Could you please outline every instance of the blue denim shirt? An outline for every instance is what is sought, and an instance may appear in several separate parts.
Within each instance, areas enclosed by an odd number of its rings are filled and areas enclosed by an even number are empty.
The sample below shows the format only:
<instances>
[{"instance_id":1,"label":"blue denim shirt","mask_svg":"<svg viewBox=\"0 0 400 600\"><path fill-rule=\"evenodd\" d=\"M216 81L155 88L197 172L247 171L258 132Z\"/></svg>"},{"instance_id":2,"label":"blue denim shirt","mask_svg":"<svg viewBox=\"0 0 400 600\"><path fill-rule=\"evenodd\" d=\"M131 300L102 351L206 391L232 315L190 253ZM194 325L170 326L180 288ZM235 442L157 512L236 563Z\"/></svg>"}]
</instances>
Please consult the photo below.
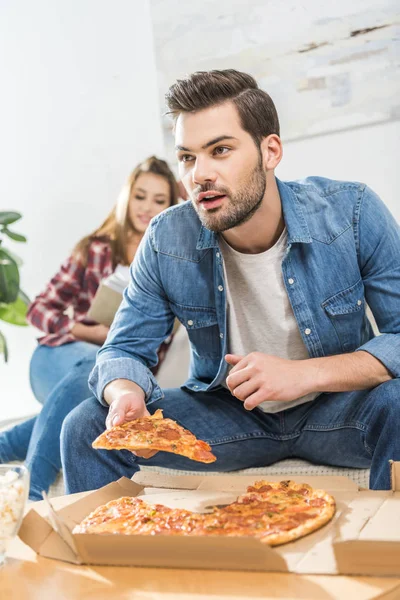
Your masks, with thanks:
<instances>
[{"instance_id":1,"label":"blue denim shirt","mask_svg":"<svg viewBox=\"0 0 400 600\"><path fill-rule=\"evenodd\" d=\"M277 180L288 236L286 255L282 264L283 278L298 326L310 357L319 357L364 350L379 359L395 377L400 377L400 232L395 220L378 196L364 184L311 177L301 181L284 183ZM168 209L153 219L146 232L131 268L131 279L104 346L98 352L97 361L89 380L90 388L102 403L104 386L120 377L136 382L145 392L147 401L159 399L163 394L149 368L156 364L158 346L171 333L175 317L186 327L190 339L191 353L190 369L185 386L194 391L211 390L221 385L228 370L223 356L227 353L227 326L224 272L217 235L202 225L191 203L187 202ZM366 315L366 302L370 306L382 335L375 337Z\"/></svg>"}]
</instances>

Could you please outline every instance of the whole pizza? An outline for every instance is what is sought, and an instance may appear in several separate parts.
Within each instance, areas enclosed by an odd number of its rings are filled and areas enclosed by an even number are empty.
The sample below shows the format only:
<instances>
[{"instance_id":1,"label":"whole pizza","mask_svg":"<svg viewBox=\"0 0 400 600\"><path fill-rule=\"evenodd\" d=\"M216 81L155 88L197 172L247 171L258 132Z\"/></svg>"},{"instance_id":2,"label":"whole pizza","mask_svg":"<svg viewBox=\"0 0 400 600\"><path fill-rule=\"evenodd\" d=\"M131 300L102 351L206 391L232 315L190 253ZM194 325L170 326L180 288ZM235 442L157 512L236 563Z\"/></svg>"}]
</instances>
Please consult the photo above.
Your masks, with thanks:
<instances>
[{"instance_id":1,"label":"whole pizza","mask_svg":"<svg viewBox=\"0 0 400 600\"><path fill-rule=\"evenodd\" d=\"M197 513L182 509L171 508L158 504L149 504L140 498L132 497L123 497L99 507L74 528L73 533L145 535L248 536L257 538L262 542L272 546L286 543L304 536L320 528L332 519L335 513L335 499L323 490L314 489L306 484L298 484L290 480L277 482L258 481L247 488L247 492L237 498L235 502L222 506L216 506L208 513Z\"/></svg>"}]
</instances>

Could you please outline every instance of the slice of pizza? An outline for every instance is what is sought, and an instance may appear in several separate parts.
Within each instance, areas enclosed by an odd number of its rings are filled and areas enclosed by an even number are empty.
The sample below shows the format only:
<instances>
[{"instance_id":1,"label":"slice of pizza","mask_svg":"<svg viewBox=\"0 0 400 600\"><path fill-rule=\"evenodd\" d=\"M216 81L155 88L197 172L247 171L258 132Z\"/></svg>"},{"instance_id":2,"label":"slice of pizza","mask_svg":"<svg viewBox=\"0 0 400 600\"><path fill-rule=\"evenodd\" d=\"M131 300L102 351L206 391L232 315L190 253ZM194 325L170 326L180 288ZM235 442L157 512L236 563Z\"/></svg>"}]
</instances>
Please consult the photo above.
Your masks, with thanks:
<instances>
[{"instance_id":1,"label":"slice of pizza","mask_svg":"<svg viewBox=\"0 0 400 600\"><path fill-rule=\"evenodd\" d=\"M115 426L105 431L93 442L92 446L97 449L138 451L145 450L163 451L181 455L198 462L209 463L215 462L216 458L211 451L211 447L205 442L196 438L194 434L187 430L171 419L163 417L162 409L158 409L153 415L144 417Z\"/></svg>"}]
</instances>

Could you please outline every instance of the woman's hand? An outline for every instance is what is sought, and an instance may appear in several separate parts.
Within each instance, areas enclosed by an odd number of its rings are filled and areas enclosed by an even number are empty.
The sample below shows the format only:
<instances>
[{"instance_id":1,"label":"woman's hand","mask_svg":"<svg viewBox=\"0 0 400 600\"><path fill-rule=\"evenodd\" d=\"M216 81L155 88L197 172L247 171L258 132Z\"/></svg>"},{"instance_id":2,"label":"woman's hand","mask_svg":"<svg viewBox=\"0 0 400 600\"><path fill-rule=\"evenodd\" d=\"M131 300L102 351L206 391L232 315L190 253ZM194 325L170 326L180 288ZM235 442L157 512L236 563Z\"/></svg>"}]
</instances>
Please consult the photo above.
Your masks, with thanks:
<instances>
[{"instance_id":1,"label":"woman's hand","mask_svg":"<svg viewBox=\"0 0 400 600\"><path fill-rule=\"evenodd\" d=\"M97 345L102 346L105 341L109 331L109 327L101 324L94 325L92 326L77 322L72 326L71 331L72 335L78 340L89 342Z\"/></svg>"}]
</instances>

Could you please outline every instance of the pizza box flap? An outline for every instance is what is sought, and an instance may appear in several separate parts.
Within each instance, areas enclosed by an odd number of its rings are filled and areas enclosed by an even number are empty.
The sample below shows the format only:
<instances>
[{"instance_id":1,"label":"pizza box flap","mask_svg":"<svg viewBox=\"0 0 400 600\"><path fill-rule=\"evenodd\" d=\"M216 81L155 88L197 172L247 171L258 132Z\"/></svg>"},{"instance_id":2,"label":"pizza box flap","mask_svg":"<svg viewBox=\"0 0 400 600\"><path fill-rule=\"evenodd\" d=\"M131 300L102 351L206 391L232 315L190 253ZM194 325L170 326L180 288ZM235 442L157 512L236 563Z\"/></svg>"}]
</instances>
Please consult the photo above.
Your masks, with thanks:
<instances>
[{"instance_id":1,"label":"pizza box flap","mask_svg":"<svg viewBox=\"0 0 400 600\"><path fill-rule=\"evenodd\" d=\"M236 491L239 493L244 491L248 485L253 485L255 481L265 479L272 482L290 479L298 483L307 483L315 489L323 489L329 492L348 491L357 491L358 487L356 483L348 478L343 476L326 476L288 475L282 476L240 475L227 474L219 475L171 475L153 470L140 470L133 476L132 480L143 487L148 488L184 489L194 489L224 491L229 492Z\"/></svg>"},{"instance_id":2,"label":"pizza box flap","mask_svg":"<svg viewBox=\"0 0 400 600\"><path fill-rule=\"evenodd\" d=\"M78 564L82 562L78 555L70 533L75 525L79 523L91 512L100 505L125 495L136 496L144 489L130 479L124 477L93 492L76 494L52 499L50 507L45 501L36 502L32 508L28 511L23 520L18 534L21 540L43 557L58 559ZM60 499L64 508L52 512L52 504L57 509Z\"/></svg>"},{"instance_id":3,"label":"pizza box flap","mask_svg":"<svg viewBox=\"0 0 400 600\"><path fill-rule=\"evenodd\" d=\"M62 538L54 529L54 521L52 518L53 526L45 516L47 509L44 502L35 502L34 508L30 508L24 518L18 533L19 538L36 552L42 556L60 560L77 564L81 562L73 549ZM72 495L68 500L73 501Z\"/></svg>"},{"instance_id":4,"label":"pizza box flap","mask_svg":"<svg viewBox=\"0 0 400 600\"><path fill-rule=\"evenodd\" d=\"M391 461L391 473L392 491L376 491L368 490L359 492L349 507L352 511L350 521L339 530L333 544L336 561L340 572L346 574L352 574L365 573L382 576L387 575L400 575L400 509L399 472L400 462Z\"/></svg>"}]
</instances>

